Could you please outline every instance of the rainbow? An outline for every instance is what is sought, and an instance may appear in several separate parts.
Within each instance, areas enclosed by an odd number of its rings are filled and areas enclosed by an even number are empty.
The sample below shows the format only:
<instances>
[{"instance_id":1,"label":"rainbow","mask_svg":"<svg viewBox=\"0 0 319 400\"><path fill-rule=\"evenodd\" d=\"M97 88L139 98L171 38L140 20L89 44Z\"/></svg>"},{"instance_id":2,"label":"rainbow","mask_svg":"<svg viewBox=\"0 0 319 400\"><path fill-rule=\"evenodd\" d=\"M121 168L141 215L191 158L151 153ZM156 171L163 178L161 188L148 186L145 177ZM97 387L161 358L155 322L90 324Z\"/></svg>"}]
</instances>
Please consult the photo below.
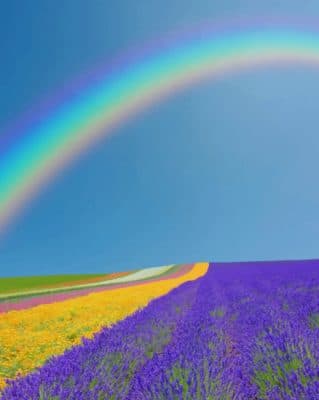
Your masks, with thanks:
<instances>
[{"instance_id":1,"label":"rainbow","mask_svg":"<svg viewBox=\"0 0 319 400\"><path fill-rule=\"evenodd\" d=\"M319 66L319 35L318 31L297 25L264 24L253 27L245 25L226 29L207 29L190 34L161 46L122 66L100 73L93 83L83 87L65 101L57 104L46 112L33 124L7 143L4 141L0 148L0 232L4 229L23 206L48 182L78 156L87 150L101 138L111 135L119 125L158 102L179 91L207 79L215 79L223 75L259 66L297 63Z\"/></svg>"}]
</instances>

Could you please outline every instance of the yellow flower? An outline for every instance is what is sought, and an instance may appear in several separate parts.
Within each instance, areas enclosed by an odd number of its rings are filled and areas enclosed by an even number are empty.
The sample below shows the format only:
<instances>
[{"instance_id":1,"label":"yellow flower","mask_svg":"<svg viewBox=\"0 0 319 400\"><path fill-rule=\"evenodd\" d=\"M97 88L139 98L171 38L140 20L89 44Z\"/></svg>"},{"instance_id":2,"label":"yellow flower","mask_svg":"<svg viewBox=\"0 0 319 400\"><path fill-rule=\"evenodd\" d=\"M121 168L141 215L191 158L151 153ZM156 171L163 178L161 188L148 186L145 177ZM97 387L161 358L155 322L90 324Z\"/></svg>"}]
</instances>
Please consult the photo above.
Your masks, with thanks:
<instances>
[{"instance_id":1,"label":"yellow flower","mask_svg":"<svg viewBox=\"0 0 319 400\"><path fill-rule=\"evenodd\" d=\"M146 306L152 299L166 294L171 290L184 282L194 280L205 274L208 268L208 263L197 263L189 272L180 277L156 282L151 282L124 288L95 293L55 303L41 305L33 308L17 311L11 311L0 315L0 392L5 386L5 378L15 378L18 374L25 375L37 367L41 366L51 356L61 354L67 349L82 342L82 337L90 338L104 326L109 326L126 317L138 309Z\"/></svg>"}]
</instances>

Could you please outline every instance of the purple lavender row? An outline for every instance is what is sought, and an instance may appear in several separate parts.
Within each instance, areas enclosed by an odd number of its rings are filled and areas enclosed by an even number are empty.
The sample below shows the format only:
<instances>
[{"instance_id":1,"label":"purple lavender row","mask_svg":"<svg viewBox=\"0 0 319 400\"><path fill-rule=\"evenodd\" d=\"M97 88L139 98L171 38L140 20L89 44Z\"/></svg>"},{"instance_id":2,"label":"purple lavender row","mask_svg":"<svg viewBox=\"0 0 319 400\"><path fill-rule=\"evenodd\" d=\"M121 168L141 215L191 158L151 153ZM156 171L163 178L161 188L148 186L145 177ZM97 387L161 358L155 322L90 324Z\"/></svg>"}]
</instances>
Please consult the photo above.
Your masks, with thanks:
<instances>
[{"instance_id":1,"label":"purple lavender row","mask_svg":"<svg viewBox=\"0 0 319 400\"><path fill-rule=\"evenodd\" d=\"M235 392L233 388L234 377L225 373L228 366L226 359L232 342L228 339L227 324L228 316L226 315L227 305L223 289L214 278L215 265L201 281L196 300L191 310L177 328L170 343L162 354L155 355L141 370L133 379L132 386L127 398L139 400L154 399L162 400L169 399L234 399ZM224 374L226 379L224 383L223 379Z\"/></svg>"},{"instance_id":2,"label":"purple lavender row","mask_svg":"<svg viewBox=\"0 0 319 400\"><path fill-rule=\"evenodd\" d=\"M319 399L319 263L315 261L299 262L215 264L201 281L196 300L191 310L175 330L171 341L162 354L157 354L145 364L132 381L130 391L125 399L144 400L188 399L255 400L307 400Z\"/></svg>"},{"instance_id":3,"label":"purple lavender row","mask_svg":"<svg viewBox=\"0 0 319 400\"><path fill-rule=\"evenodd\" d=\"M5 389L1 397L2 400L36 400L88 400L94 399L101 400L105 399L112 400L124 399L127 395L133 377L148 359L152 358L154 354L161 352L170 341L172 334L178 323L186 314L194 301L200 280L192 282L188 282L173 290L167 295L152 301L148 306L110 328L105 328L91 340L84 339L82 345L73 347L60 356L51 358L43 367L25 377L11 381Z\"/></svg>"}]
</instances>

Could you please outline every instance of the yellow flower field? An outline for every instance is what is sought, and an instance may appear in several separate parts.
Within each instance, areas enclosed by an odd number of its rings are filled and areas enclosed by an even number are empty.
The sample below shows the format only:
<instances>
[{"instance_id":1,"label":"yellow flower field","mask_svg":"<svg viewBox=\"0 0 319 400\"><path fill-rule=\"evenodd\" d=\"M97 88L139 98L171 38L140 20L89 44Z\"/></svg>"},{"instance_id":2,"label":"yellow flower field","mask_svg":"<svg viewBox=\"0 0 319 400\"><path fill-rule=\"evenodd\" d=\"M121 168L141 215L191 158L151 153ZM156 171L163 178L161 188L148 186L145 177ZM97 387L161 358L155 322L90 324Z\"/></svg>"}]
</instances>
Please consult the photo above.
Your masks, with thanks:
<instances>
[{"instance_id":1,"label":"yellow flower field","mask_svg":"<svg viewBox=\"0 0 319 400\"><path fill-rule=\"evenodd\" d=\"M139 309L147 305L150 300L166 294L172 289L187 281L194 280L205 274L208 268L209 263L197 263L192 270L180 277L171 279L102 292L94 293L84 296L50 304L46 304L24 310L8 312L0 315L0 390L4 387L6 378L13 378L20 374L24 375L45 362L50 356L62 354L68 348L80 343L82 337L91 337L103 327L113 324Z\"/></svg>"}]
</instances>

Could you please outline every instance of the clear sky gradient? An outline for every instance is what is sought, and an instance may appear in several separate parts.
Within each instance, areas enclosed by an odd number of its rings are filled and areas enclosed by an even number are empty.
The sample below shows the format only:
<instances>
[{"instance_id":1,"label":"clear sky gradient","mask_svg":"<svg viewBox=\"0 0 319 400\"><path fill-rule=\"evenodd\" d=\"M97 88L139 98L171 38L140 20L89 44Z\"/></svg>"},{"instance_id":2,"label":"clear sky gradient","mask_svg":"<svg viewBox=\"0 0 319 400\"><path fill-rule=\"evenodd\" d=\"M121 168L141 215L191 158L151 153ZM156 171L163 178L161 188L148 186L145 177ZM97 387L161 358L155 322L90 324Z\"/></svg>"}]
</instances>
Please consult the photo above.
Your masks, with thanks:
<instances>
[{"instance_id":1,"label":"clear sky gradient","mask_svg":"<svg viewBox=\"0 0 319 400\"><path fill-rule=\"evenodd\" d=\"M107 272L167 264L198 261L228 261L319 258L319 187L318 182L319 160L319 69L291 66L283 68L275 67L248 71L194 87L160 104L121 127L111 139L104 140L56 179L18 219L4 237L0 238L0 276L66 273ZM227 19L238 15L247 16L275 15L288 16L319 16L318 0L217 1L199 0L67 0L59 3L54 0L12 0L2 4L0 16L0 40L1 56L0 79L0 131L30 107L78 75L130 48L174 30L212 19Z\"/></svg>"}]
</instances>

